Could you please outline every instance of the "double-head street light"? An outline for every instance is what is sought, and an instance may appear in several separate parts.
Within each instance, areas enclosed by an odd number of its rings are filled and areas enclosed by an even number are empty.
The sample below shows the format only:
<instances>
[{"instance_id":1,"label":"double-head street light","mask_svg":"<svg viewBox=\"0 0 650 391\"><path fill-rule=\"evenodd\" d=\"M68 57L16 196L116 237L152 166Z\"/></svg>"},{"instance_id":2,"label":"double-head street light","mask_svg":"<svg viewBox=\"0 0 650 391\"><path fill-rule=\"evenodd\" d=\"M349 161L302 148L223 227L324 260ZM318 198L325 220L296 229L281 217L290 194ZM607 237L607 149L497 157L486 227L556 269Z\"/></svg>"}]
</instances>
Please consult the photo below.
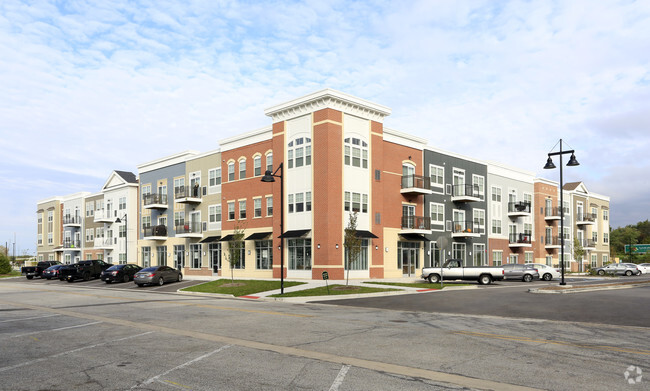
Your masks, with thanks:
<instances>
[{"instance_id":1,"label":"double-head street light","mask_svg":"<svg viewBox=\"0 0 650 391\"><path fill-rule=\"evenodd\" d=\"M283 163L280 163L277 169L272 174L271 170L266 170L264 175L261 179L262 182L275 182L275 178L280 178L280 185L281 189L280 194L280 206L281 204L280 213L280 254L281 272L280 276L281 288L281 295L285 294L284 293L284 248L283 244L284 240L282 236L284 232L283 231L283 222L284 218L283 207L284 202L283 201Z\"/></svg>"},{"instance_id":2,"label":"double-head street light","mask_svg":"<svg viewBox=\"0 0 650 391\"><path fill-rule=\"evenodd\" d=\"M551 156L559 155L560 181L560 228L561 250L561 280L560 285L566 285L565 280L565 269L564 248L565 244L564 239L564 231L563 233L564 223L563 188L563 170L562 155L571 153L570 159L566 166L578 166L579 164L576 158L573 150L563 150L562 138L559 140L560 150L561 151L548 153L548 158L544 169L552 169L556 168L552 160Z\"/></svg>"},{"instance_id":3,"label":"double-head street light","mask_svg":"<svg viewBox=\"0 0 650 391\"><path fill-rule=\"evenodd\" d=\"M125 229L125 263L128 263L128 230L127 219L127 215L125 214L120 220L119 216L115 221L115 223L120 224L122 220L124 221ZM119 255L118 257L118 264L119 262Z\"/></svg>"}]
</instances>

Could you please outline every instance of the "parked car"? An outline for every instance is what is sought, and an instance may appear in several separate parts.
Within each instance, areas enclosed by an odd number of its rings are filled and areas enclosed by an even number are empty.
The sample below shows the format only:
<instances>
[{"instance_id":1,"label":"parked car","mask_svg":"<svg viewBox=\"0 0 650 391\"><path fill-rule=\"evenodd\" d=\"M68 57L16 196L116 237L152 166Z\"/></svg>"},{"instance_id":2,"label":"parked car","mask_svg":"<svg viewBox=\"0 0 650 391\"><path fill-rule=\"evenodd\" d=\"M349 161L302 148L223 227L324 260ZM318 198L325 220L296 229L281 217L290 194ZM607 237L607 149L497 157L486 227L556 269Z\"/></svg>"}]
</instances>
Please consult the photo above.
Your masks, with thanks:
<instances>
[{"instance_id":1,"label":"parked car","mask_svg":"<svg viewBox=\"0 0 650 391\"><path fill-rule=\"evenodd\" d=\"M550 281L554 278L561 278L561 270L552 267L544 264L539 264L535 263L531 265L537 269L541 279L546 281Z\"/></svg>"},{"instance_id":2,"label":"parked car","mask_svg":"<svg viewBox=\"0 0 650 391\"><path fill-rule=\"evenodd\" d=\"M598 275L613 274L630 276L639 273L639 270L636 265L631 266L631 264L619 263L611 263L611 264L598 268L595 270Z\"/></svg>"},{"instance_id":3,"label":"parked car","mask_svg":"<svg viewBox=\"0 0 650 391\"><path fill-rule=\"evenodd\" d=\"M49 280L53 278L59 278L60 269L65 265L59 264L58 265L54 265L49 267L42 272L41 277L41 278L45 278Z\"/></svg>"},{"instance_id":4,"label":"parked car","mask_svg":"<svg viewBox=\"0 0 650 391\"><path fill-rule=\"evenodd\" d=\"M637 270L638 271L634 274L637 275L641 275L642 273L641 269L639 268L637 264L629 263L624 263L627 265L633 268L636 268Z\"/></svg>"},{"instance_id":5,"label":"parked car","mask_svg":"<svg viewBox=\"0 0 650 391\"><path fill-rule=\"evenodd\" d=\"M530 282L535 279L539 279L540 275L537 269L530 264L507 264L502 266L505 274L505 279L510 280L521 280L525 282Z\"/></svg>"},{"instance_id":6,"label":"parked car","mask_svg":"<svg viewBox=\"0 0 650 391\"><path fill-rule=\"evenodd\" d=\"M112 266L112 264L107 263L102 260L85 260L74 264L66 265L60 269L60 279L64 279L70 282L72 282L77 279L82 279L86 282L92 278L99 278L102 271Z\"/></svg>"},{"instance_id":7,"label":"parked car","mask_svg":"<svg viewBox=\"0 0 650 391\"><path fill-rule=\"evenodd\" d=\"M134 276L134 282L140 287L149 284L156 284L161 286L165 283L175 281L179 282L182 281L182 274L179 270L166 266L154 266L145 268L137 272Z\"/></svg>"},{"instance_id":8,"label":"parked car","mask_svg":"<svg viewBox=\"0 0 650 391\"><path fill-rule=\"evenodd\" d=\"M114 282L126 282L134 280L134 275L143 268L139 266L134 264L118 264L110 267L101 272L100 277L101 280L108 284Z\"/></svg>"},{"instance_id":9,"label":"parked car","mask_svg":"<svg viewBox=\"0 0 650 391\"><path fill-rule=\"evenodd\" d=\"M643 264L638 264L637 267L641 272L642 274L646 274L650 273L650 263L641 263Z\"/></svg>"},{"instance_id":10,"label":"parked car","mask_svg":"<svg viewBox=\"0 0 650 391\"><path fill-rule=\"evenodd\" d=\"M42 277L42 273L51 266L61 264L57 261L42 261L38 262L36 266L26 266L22 267L21 272L28 279L32 279L35 277Z\"/></svg>"},{"instance_id":11,"label":"parked car","mask_svg":"<svg viewBox=\"0 0 650 391\"><path fill-rule=\"evenodd\" d=\"M423 268L421 277L427 280L431 283L437 283L443 280L470 280L477 281L482 285L490 284L492 281L501 280L505 277L502 267L464 267L462 259L448 259L442 267L433 267Z\"/></svg>"}]
</instances>

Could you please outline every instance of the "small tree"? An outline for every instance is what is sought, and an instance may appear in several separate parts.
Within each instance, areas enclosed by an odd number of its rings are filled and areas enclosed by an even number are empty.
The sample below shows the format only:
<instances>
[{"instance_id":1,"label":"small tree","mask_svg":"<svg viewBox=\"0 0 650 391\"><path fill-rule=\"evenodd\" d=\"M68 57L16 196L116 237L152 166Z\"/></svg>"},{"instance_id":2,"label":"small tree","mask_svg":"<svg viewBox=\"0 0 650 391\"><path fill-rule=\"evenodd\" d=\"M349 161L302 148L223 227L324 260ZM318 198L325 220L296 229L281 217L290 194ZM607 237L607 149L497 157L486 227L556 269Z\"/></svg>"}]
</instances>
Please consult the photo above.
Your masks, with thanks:
<instances>
[{"instance_id":1,"label":"small tree","mask_svg":"<svg viewBox=\"0 0 650 391\"><path fill-rule=\"evenodd\" d=\"M346 259L346 267L347 271L346 284L347 286L349 282L349 277L350 267L353 262L357 261L361 251L361 239L357 235L357 212L349 214L349 219L347 227L345 229L344 244Z\"/></svg>"},{"instance_id":2,"label":"small tree","mask_svg":"<svg viewBox=\"0 0 650 391\"><path fill-rule=\"evenodd\" d=\"M584 248L583 247L578 238L574 238L573 253L573 258L579 261L579 271L583 271L583 266L582 268L583 262L582 257L584 256L585 252Z\"/></svg>"},{"instance_id":3,"label":"small tree","mask_svg":"<svg viewBox=\"0 0 650 391\"><path fill-rule=\"evenodd\" d=\"M12 270L9 258L3 253L0 253L0 274L9 274Z\"/></svg>"},{"instance_id":4,"label":"small tree","mask_svg":"<svg viewBox=\"0 0 650 391\"><path fill-rule=\"evenodd\" d=\"M231 282L235 283L234 282L234 268L239 265L242 260L242 250L244 246L244 229L237 225L236 225L231 239L227 241L228 245L228 251L224 252L223 255L226 261L230 264L231 276Z\"/></svg>"}]
</instances>

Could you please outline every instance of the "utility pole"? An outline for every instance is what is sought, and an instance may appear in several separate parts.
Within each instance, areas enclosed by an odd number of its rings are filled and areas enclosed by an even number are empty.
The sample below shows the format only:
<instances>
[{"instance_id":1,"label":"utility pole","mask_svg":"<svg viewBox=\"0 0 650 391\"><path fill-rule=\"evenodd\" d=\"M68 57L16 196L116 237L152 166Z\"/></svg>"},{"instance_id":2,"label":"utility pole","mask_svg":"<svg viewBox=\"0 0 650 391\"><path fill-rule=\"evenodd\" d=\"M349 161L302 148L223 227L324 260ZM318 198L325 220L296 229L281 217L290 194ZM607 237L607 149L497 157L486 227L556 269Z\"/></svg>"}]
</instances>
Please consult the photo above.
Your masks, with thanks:
<instances>
[{"instance_id":1,"label":"utility pole","mask_svg":"<svg viewBox=\"0 0 650 391\"><path fill-rule=\"evenodd\" d=\"M15 255L16 245L16 234L14 231L14 235L13 250L13 257L12 262L15 263L16 259L16 253Z\"/></svg>"}]
</instances>

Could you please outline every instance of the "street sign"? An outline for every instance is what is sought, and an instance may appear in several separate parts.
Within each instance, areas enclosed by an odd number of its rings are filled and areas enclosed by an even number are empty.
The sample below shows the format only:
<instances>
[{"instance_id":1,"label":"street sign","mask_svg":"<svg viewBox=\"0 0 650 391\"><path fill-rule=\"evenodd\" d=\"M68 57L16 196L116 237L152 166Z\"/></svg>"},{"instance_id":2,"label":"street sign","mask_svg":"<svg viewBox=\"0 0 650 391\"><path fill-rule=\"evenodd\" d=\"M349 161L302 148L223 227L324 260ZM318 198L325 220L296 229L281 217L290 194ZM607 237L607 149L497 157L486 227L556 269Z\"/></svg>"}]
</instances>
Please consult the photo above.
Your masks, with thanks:
<instances>
[{"instance_id":1,"label":"street sign","mask_svg":"<svg viewBox=\"0 0 650 391\"><path fill-rule=\"evenodd\" d=\"M328 280L329 278L328 273L327 271L323 271L322 274L322 279L324 280Z\"/></svg>"},{"instance_id":2,"label":"street sign","mask_svg":"<svg viewBox=\"0 0 650 391\"><path fill-rule=\"evenodd\" d=\"M635 244L637 245L632 245L632 252L635 254L644 254L650 252L650 244ZM630 245L625 245L625 253L630 253Z\"/></svg>"}]
</instances>

